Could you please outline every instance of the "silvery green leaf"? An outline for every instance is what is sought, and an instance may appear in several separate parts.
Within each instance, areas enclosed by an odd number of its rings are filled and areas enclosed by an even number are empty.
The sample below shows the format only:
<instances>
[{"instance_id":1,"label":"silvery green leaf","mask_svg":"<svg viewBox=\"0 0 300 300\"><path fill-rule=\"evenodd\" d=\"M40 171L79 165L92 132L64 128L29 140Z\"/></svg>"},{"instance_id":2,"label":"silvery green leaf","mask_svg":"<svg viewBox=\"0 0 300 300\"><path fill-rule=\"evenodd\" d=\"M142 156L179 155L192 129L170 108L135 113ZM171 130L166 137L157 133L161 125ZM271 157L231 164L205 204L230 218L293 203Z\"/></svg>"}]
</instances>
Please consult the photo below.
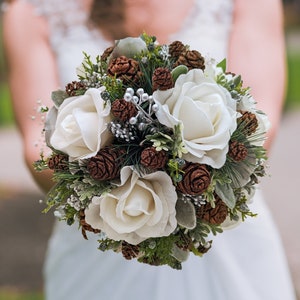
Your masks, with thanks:
<instances>
[{"instance_id":1,"label":"silvery green leaf","mask_svg":"<svg viewBox=\"0 0 300 300\"><path fill-rule=\"evenodd\" d=\"M234 208L236 203L236 199L232 188L230 184L227 183L221 184L218 182L217 182L215 187L215 191L216 193L229 208L232 209Z\"/></svg>"},{"instance_id":2,"label":"silvery green leaf","mask_svg":"<svg viewBox=\"0 0 300 300\"><path fill-rule=\"evenodd\" d=\"M196 227L196 221L195 208L191 201L184 201L180 199L179 198L176 204L176 215L177 223L183 227L188 229L192 229Z\"/></svg>"},{"instance_id":3,"label":"silvery green leaf","mask_svg":"<svg viewBox=\"0 0 300 300\"><path fill-rule=\"evenodd\" d=\"M188 72L188 67L184 65L180 65L176 67L171 71L171 72L174 83L180 75L185 74Z\"/></svg>"},{"instance_id":4,"label":"silvery green leaf","mask_svg":"<svg viewBox=\"0 0 300 300\"><path fill-rule=\"evenodd\" d=\"M68 95L65 91L61 90L55 90L57 91L53 91L51 95L51 98L54 103L54 105L58 108L67 97L68 99Z\"/></svg>"},{"instance_id":5,"label":"silvery green leaf","mask_svg":"<svg viewBox=\"0 0 300 300\"><path fill-rule=\"evenodd\" d=\"M182 262L187 260L189 256L189 252L181 249L177 246L175 244L172 249L172 256L178 260L178 261Z\"/></svg>"},{"instance_id":6,"label":"silvery green leaf","mask_svg":"<svg viewBox=\"0 0 300 300\"><path fill-rule=\"evenodd\" d=\"M52 148L50 141L52 135L55 129L55 127L57 116L57 109L54 105L53 108L52 106L48 112L47 111L46 119L44 127L45 133L45 137L46 145L50 148Z\"/></svg>"}]
</instances>

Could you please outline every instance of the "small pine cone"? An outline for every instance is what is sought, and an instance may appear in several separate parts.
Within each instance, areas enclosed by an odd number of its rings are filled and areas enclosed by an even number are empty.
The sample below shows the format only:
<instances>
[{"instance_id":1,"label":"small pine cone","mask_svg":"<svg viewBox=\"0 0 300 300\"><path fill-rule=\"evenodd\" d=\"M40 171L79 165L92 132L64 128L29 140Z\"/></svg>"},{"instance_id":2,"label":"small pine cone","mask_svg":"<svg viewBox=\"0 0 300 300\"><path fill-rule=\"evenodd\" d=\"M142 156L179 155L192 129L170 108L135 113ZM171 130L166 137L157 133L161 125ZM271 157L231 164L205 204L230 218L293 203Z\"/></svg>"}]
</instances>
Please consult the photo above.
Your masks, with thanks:
<instances>
[{"instance_id":1,"label":"small pine cone","mask_svg":"<svg viewBox=\"0 0 300 300\"><path fill-rule=\"evenodd\" d=\"M85 84L83 82L79 81L72 81L72 82L67 84L65 88L66 93L70 96L76 96L76 92L80 90L85 90L86 88Z\"/></svg>"},{"instance_id":2,"label":"small pine cone","mask_svg":"<svg viewBox=\"0 0 300 300\"><path fill-rule=\"evenodd\" d=\"M156 69L155 69L152 76L152 87L153 91L158 90L166 90L171 88L175 85L174 84L171 72L169 69L161 67L160 67Z\"/></svg>"},{"instance_id":3,"label":"small pine cone","mask_svg":"<svg viewBox=\"0 0 300 300\"><path fill-rule=\"evenodd\" d=\"M135 60L124 56L120 56L112 60L109 65L108 70L108 74L114 77L115 76L123 81L127 83L134 82L138 82L140 78L141 74L138 62Z\"/></svg>"},{"instance_id":4,"label":"small pine cone","mask_svg":"<svg viewBox=\"0 0 300 300\"><path fill-rule=\"evenodd\" d=\"M229 148L229 150L228 155L232 158L237 162L239 162L243 160L247 157L248 153L248 149L247 148L244 144L237 141L230 141Z\"/></svg>"},{"instance_id":5,"label":"small pine cone","mask_svg":"<svg viewBox=\"0 0 300 300\"><path fill-rule=\"evenodd\" d=\"M144 166L151 169L159 169L164 167L167 161L167 155L165 151L164 150L158 151L153 147L148 147L144 149L141 154L141 159L140 163Z\"/></svg>"},{"instance_id":6,"label":"small pine cone","mask_svg":"<svg viewBox=\"0 0 300 300\"><path fill-rule=\"evenodd\" d=\"M124 99L116 99L112 104L111 108L111 112L115 118L116 118L124 122L128 121L131 117L133 117L137 114L137 110L135 106L132 102L129 102Z\"/></svg>"},{"instance_id":7,"label":"small pine cone","mask_svg":"<svg viewBox=\"0 0 300 300\"><path fill-rule=\"evenodd\" d=\"M172 58L178 59L180 55L186 51L186 46L180 41L173 41L169 46L169 54L170 54Z\"/></svg>"},{"instance_id":8,"label":"small pine cone","mask_svg":"<svg viewBox=\"0 0 300 300\"><path fill-rule=\"evenodd\" d=\"M179 65L183 65L187 66L189 70L194 69L200 69L204 70L205 68L205 61L203 56L196 50L189 50L182 54L181 54L175 64L175 67Z\"/></svg>"},{"instance_id":9,"label":"small pine cone","mask_svg":"<svg viewBox=\"0 0 300 300\"><path fill-rule=\"evenodd\" d=\"M80 221L79 219L82 230L82 234L85 239L88 239L86 233L86 231L89 231L95 233L100 233L100 231L99 229L95 229L85 221L85 215L84 210L81 210L79 213Z\"/></svg>"},{"instance_id":10,"label":"small pine cone","mask_svg":"<svg viewBox=\"0 0 300 300\"><path fill-rule=\"evenodd\" d=\"M196 207L196 213L197 217L211 224L218 225L219 225L224 222L228 214L228 212L226 204L217 196L216 195L215 207L212 207L210 203L207 203L199 207Z\"/></svg>"},{"instance_id":11,"label":"small pine cone","mask_svg":"<svg viewBox=\"0 0 300 300\"><path fill-rule=\"evenodd\" d=\"M123 240L121 250L124 258L128 260L130 260L137 257L139 253L139 247L138 245L134 245L130 244Z\"/></svg>"},{"instance_id":12,"label":"small pine cone","mask_svg":"<svg viewBox=\"0 0 300 300\"><path fill-rule=\"evenodd\" d=\"M211 246L211 242L207 243L207 245L203 245L201 244L197 249L200 253L204 254L208 252L210 250Z\"/></svg>"},{"instance_id":13,"label":"small pine cone","mask_svg":"<svg viewBox=\"0 0 300 300\"><path fill-rule=\"evenodd\" d=\"M60 154L54 154L49 158L47 163L49 168L49 169L54 170L68 170L68 158L66 155Z\"/></svg>"},{"instance_id":14,"label":"small pine cone","mask_svg":"<svg viewBox=\"0 0 300 300\"><path fill-rule=\"evenodd\" d=\"M247 135L249 135L254 134L258 127L258 121L255 114L248 111L241 111L242 116L237 120L239 126L240 124L242 127L243 132Z\"/></svg>"},{"instance_id":15,"label":"small pine cone","mask_svg":"<svg viewBox=\"0 0 300 300\"><path fill-rule=\"evenodd\" d=\"M205 164L203 164L187 162L182 169L183 173L184 172L182 180L177 184L177 190L184 194L193 195L199 195L203 193L208 187L210 183L211 179L210 174Z\"/></svg>"},{"instance_id":16,"label":"small pine cone","mask_svg":"<svg viewBox=\"0 0 300 300\"><path fill-rule=\"evenodd\" d=\"M107 148L100 149L96 156L92 157L89 161L87 165L87 169L91 177L94 179L102 181L103 180L110 180L115 178L119 176L121 167L123 150L119 149L115 149L106 147Z\"/></svg>"},{"instance_id":17,"label":"small pine cone","mask_svg":"<svg viewBox=\"0 0 300 300\"><path fill-rule=\"evenodd\" d=\"M114 48L112 45L111 47L109 47L106 49L105 50L101 56L101 61L105 61L104 62L108 59L112 52L113 52Z\"/></svg>"},{"instance_id":18,"label":"small pine cone","mask_svg":"<svg viewBox=\"0 0 300 300\"><path fill-rule=\"evenodd\" d=\"M185 251L187 251L191 249L193 243L192 239L188 236L186 235L182 235L180 241L176 243L177 247Z\"/></svg>"}]
</instances>

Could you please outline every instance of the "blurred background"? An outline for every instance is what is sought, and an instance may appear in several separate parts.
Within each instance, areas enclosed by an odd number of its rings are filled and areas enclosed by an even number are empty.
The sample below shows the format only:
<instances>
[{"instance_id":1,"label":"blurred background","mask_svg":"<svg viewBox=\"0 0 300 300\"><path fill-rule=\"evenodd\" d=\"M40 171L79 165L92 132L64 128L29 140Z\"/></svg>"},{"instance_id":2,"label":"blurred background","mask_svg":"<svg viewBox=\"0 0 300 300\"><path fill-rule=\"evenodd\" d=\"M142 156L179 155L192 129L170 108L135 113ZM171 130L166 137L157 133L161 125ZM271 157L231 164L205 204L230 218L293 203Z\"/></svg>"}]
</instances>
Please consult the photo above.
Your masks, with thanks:
<instances>
[{"instance_id":1,"label":"blurred background","mask_svg":"<svg viewBox=\"0 0 300 300\"><path fill-rule=\"evenodd\" d=\"M1 22L0 25L0 179L0 300L41 300L43 284L42 279L42 266L47 245L47 241L51 231L54 217L50 214L41 214L42 206L38 203L43 196L33 181L24 164L22 156L22 145L14 121L6 77L6 68L1 41ZM269 160L269 176L262 181L262 188L281 234L292 276L298 295L300 300L300 228L298 220L300 211L300 196L296 193L296 189L300 184L300 161L298 157L300 146L300 0L284 0L284 4L287 53L288 81L285 106L282 120L282 124Z\"/></svg>"}]
</instances>

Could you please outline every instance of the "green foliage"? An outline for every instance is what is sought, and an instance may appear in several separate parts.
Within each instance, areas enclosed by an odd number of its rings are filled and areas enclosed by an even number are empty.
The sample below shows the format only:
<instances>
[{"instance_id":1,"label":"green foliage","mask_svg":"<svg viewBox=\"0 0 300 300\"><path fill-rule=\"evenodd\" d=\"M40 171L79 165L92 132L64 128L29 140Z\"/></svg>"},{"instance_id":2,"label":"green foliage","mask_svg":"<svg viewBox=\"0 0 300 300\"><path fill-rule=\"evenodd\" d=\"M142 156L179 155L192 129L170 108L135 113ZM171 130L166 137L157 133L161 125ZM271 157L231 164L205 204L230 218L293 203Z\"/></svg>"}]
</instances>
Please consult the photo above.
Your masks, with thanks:
<instances>
[{"instance_id":1,"label":"green foliage","mask_svg":"<svg viewBox=\"0 0 300 300\"><path fill-rule=\"evenodd\" d=\"M287 90L285 106L285 109L292 109L296 107L300 108L300 87L299 83L300 73L300 55L299 51L295 52L294 52L289 51L288 54L287 59L288 75Z\"/></svg>"},{"instance_id":2,"label":"green foliage","mask_svg":"<svg viewBox=\"0 0 300 300\"><path fill-rule=\"evenodd\" d=\"M189 231L189 233L191 237L192 238L204 245L207 243L207 239L210 233L214 234L212 235L217 235L218 233L222 233L223 231L220 225L215 225L206 223L199 219L197 219L197 223L196 227L192 230Z\"/></svg>"},{"instance_id":3,"label":"green foliage","mask_svg":"<svg viewBox=\"0 0 300 300\"><path fill-rule=\"evenodd\" d=\"M0 290L0 300L43 300L44 298L42 293L40 292L27 292L11 291L9 290L7 291L3 289L4 290Z\"/></svg>"},{"instance_id":4,"label":"green foliage","mask_svg":"<svg viewBox=\"0 0 300 300\"><path fill-rule=\"evenodd\" d=\"M2 84L0 81L0 126L9 125L13 123L14 121L13 111L11 101L10 103L10 98L9 89L7 84L3 82Z\"/></svg>"},{"instance_id":5,"label":"green foliage","mask_svg":"<svg viewBox=\"0 0 300 300\"><path fill-rule=\"evenodd\" d=\"M172 250L175 244L179 242L180 236L171 234L171 235L161 238L152 238L145 241L139 244L140 248L140 252L144 254L138 258L138 261L147 263L151 265L168 265L175 269L181 269L181 263L176 260L172 255Z\"/></svg>"}]
</instances>

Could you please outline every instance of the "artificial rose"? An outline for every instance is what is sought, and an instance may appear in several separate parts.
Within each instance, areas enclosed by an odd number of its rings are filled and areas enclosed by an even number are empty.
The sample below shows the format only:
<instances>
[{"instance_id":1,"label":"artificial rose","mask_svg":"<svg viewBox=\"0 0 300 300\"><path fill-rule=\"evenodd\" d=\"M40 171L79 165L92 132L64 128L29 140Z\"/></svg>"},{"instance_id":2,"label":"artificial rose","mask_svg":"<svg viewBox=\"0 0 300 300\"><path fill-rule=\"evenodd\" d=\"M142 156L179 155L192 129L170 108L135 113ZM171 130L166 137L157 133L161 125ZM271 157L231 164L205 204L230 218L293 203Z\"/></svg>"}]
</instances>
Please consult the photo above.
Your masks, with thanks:
<instances>
[{"instance_id":1,"label":"artificial rose","mask_svg":"<svg viewBox=\"0 0 300 300\"><path fill-rule=\"evenodd\" d=\"M64 100L57 110L57 114L52 112L49 116L47 122L47 129L48 127L47 138L48 142L52 147L69 155L70 160L75 160L88 158L93 156L110 141L111 136L108 130L106 130L106 125L110 120L110 103L104 101L101 97L101 92L105 89L103 88L99 89L91 88L83 95L68 98Z\"/></svg>"},{"instance_id":2,"label":"artificial rose","mask_svg":"<svg viewBox=\"0 0 300 300\"><path fill-rule=\"evenodd\" d=\"M188 161L209 165L215 168L219 168L223 166L226 160L226 155L228 151L228 144L231 136L237 126L236 117L236 102L227 90L216 83L212 78L206 76L201 69L195 69L190 71L186 74L180 75L175 84L174 88L164 91L157 91L152 95L159 106L156 116L161 123L169 127L173 127L178 124L182 123L182 139L188 153L182 156Z\"/></svg>"},{"instance_id":3,"label":"artificial rose","mask_svg":"<svg viewBox=\"0 0 300 300\"><path fill-rule=\"evenodd\" d=\"M121 171L119 186L113 189L109 192L98 197L93 197L92 201L88 208L85 210L86 222L96 229L99 229L105 232L108 238L115 240L124 240L129 243L135 245L148 238L167 236L171 234L175 229L177 225L175 207L177 199L177 194L170 178L165 172L159 171L141 177L138 173L129 166L124 166Z\"/></svg>"}]
</instances>

